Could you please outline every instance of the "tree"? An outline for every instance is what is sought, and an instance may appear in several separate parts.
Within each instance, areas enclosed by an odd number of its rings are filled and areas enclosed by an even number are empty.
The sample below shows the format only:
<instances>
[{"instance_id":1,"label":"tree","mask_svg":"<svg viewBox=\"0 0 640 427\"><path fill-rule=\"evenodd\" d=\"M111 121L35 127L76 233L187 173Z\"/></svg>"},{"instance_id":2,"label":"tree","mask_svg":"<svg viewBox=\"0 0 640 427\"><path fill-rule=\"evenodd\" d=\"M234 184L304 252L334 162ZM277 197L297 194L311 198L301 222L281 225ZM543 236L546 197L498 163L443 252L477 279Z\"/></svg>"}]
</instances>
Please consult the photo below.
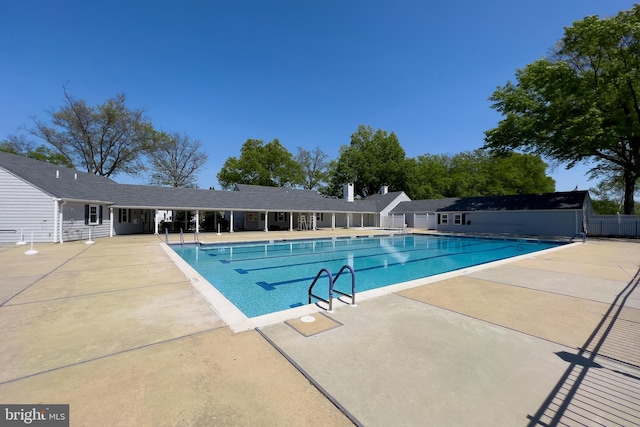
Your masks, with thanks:
<instances>
[{"instance_id":1,"label":"tree","mask_svg":"<svg viewBox=\"0 0 640 427\"><path fill-rule=\"evenodd\" d=\"M486 132L485 147L501 152L522 149L567 164L567 169L582 161L595 162L592 172L597 175L603 171L615 169L624 180L624 213L631 214L634 210L634 195L636 183L640 174L640 4L621 12L614 17L602 19L596 16L587 17L565 29L564 35L548 57L535 61L516 73L517 83L508 82L491 95L492 107L504 116L497 127Z\"/></svg>"},{"instance_id":2,"label":"tree","mask_svg":"<svg viewBox=\"0 0 640 427\"><path fill-rule=\"evenodd\" d=\"M54 151L42 144L36 147L34 143L30 141L27 141L24 135L10 135L8 139L0 143L0 151L6 152L27 157L41 161L72 168L74 167L73 165L66 157L59 153Z\"/></svg>"},{"instance_id":3,"label":"tree","mask_svg":"<svg viewBox=\"0 0 640 427\"><path fill-rule=\"evenodd\" d=\"M328 156L318 146L311 152L298 146L298 153L295 159L300 166L301 166L304 177L303 188L307 190L313 190L328 179L328 161L327 163Z\"/></svg>"},{"instance_id":4,"label":"tree","mask_svg":"<svg viewBox=\"0 0 640 427\"><path fill-rule=\"evenodd\" d=\"M208 159L207 154L201 151L202 145L201 141L197 140L193 140L186 134L159 132L156 137L157 145L154 150L149 152L149 159L152 171L150 178L151 184L163 185L175 187L196 187L196 178L195 174L204 166Z\"/></svg>"},{"instance_id":5,"label":"tree","mask_svg":"<svg viewBox=\"0 0 640 427\"><path fill-rule=\"evenodd\" d=\"M407 161L404 150L400 145L397 137L393 132L389 133L380 129L374 132L370 126L360 125L357 131L351 135L351 144L340 146L340 154L338 160L331 164L329 184L327 194L337 196L341 194L342 186L347 183L354 183L355 195L365 197L377 193L384 184L392 190L403 190L407 181Z\"/></svg>"},{"instance_id":6,"label":"tree","mask_svg":"<svg viewBox=\"0 0 640 427\"><path fill-rule=\"evenodd\" d=\"M145 118L143 110L131 110L125 106L126 98L124 94L119 94L95 107L87 106L84 100L75 100L64 87L65 105L56 111L51 111L51 125L35 119L35 128L30 130L32 134L43 139L54 147L72 163L88 172L108 177L119 173L137 175L145 169L141 159L154 145L154 132L151 123Z\"/></svg>"},{"instance_id":7,"label":"tree","mask_svg":"<svg viewBox=\"0 0 640 427\"><path fill-rule=\"evenodd\" d=\"M414 200L436 199L448 197L450 193L451 181L451 177L449 172L451 167L451 157L447 155L435 155L425 154L409 160L409 169L407 186L405 189L406 194Z\"/></svg>"},{"instance_id":8,"label":"tree","mask_svg":"<svg viewBox=\"0 0 640 427\"><path fill-rule=\"evenodd\" d=\"M551 192L555 190L555 181L546 175L547 166L539 156L530 154L510 153L503 155L492 155L489 151L480 149L469 152L464 152L453 155L422 155L413 160L411 168L411 177L406 192L413 199L425 199L449 197L463 197L497 195L528 194Z\"/></svg>"},{"instance_id":9,"label":"tree","mask_svg":"<svg viewBox=\"0 0 640 427\"><path fill-rule=\"evenodd\" d=\"M217 176L218 181L223 188L227 189L236 184L246 184L279 187L292 187L302 184L304 180L302 168L295 160L289 151L276 139L266 144L263 140L249 139L242 145L240 158L230 157L226 160Z\"/></svg>"}]
</instances>

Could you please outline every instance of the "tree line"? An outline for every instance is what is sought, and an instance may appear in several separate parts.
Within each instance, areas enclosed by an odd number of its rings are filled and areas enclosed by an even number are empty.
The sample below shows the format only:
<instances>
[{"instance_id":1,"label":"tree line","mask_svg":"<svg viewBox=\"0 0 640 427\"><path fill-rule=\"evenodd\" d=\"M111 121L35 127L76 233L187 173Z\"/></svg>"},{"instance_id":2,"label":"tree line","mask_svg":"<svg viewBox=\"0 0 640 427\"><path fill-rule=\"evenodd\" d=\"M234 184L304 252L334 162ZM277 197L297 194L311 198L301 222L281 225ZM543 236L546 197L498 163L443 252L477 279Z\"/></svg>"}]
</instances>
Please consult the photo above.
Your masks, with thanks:
<instances>
[{"instance_id":1,"label":"tree line","mask_svg":"<svg viewBox=\"0 0 640 427\"><path fill-rule=\"evenodd\" d=\"M513 153L496 156L483 149L451 155L422 155L415 158L408 158L396 135L380 129L374 131L371 126L360 125L352 135L350 144L340 146L338 159L333 160L317 146L312 152L298 146L298 153L294 156L276 139L267 143L261 140L249 139L243 144L238 157L231 157L226 160L217 176L222 187L228 189L237 183L283 187L299 187L318 190L321 194L331 197L341 197L344 183L353 183L355 196L363 198L378 193L383 186L388 187L389 191L403 191L413 199L538 193L555 191L555 181L546 175L546 164L537 155Z\"/></svg>"}]
</instances>

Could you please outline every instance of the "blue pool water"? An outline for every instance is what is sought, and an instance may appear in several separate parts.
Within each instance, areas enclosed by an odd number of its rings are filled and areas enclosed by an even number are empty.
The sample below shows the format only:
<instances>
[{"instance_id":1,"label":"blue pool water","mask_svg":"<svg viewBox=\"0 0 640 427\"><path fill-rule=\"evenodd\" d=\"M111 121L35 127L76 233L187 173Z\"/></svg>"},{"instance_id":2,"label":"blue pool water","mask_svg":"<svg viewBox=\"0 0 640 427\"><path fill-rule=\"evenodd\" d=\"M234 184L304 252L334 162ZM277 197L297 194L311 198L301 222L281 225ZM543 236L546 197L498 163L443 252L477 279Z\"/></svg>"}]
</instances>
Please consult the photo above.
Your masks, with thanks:
<instances>
[{"instance_id":1,"label":"blue pool water","mask_svg":"<svg viewBox=\"0 0 640 427\"><path fill-rule=\"evenodd\" d=\"M350 265L356 272L356 292L360 292L481 264L551 248L561 244L556 242L504 239L414 235L286 241L268 243L259 243L171 246L174 250L249 318L308 304L308 288L321 268L326 268L335 275L344 264ZM351 275L346 271L336 282L335 288L349 294L351 286ZM328 299L328 280L325 275L314 288L314 293Z\"/></svg>"}]
</instances>

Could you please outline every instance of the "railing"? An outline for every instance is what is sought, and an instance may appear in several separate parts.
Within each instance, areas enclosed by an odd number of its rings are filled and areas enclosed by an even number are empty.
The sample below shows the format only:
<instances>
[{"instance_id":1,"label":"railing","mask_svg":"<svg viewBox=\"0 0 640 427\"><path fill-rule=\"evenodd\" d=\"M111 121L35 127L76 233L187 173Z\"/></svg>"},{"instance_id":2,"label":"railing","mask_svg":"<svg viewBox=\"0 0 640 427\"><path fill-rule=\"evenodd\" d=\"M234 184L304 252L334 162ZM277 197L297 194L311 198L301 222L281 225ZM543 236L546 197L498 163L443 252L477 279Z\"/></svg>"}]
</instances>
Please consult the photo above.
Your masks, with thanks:
<instances>
[{"instance_id":1,"label":"railing","mask_svg":"<svg viewBox=\"0 0 640 427\"><path fill-rule=\"evenodd\" d=\"M352 267L348 265L343 265L343 266L336 275L333 281L333 286L341 275L344 270L346 269L350 271L352 280L351 290L351 294L344 293L336 289L332 289L334 292L347 297L351 297L352 300L351 305L354 306L356 305L355 298L355 273Z\"/></svg>"},{"instance_id":2,"label":"railing","mask_svg":"<svg viewBox=\"0 0 640 427\"><path fill-rule=\"evenodd\" d=\"M580 232L576 234L570 239L570 243L573 243L576 238L580 238L582 241L582 243L586 243L587 237L585 233L584 232Z\"/></svg>"},{"instance_id":3,"label":"railing","mask_svg":"<svg viewBox=\"0 0 640 427\"><path fill-rule=\"evenodd\" d=\"M182 228L180 228L180 244L183 245L185 244L184 233ZM169 233L168 229L165 229L165 243L167 244L171 243L169 241ZM194 243L200 243L199 238L199 233L197 232L195 233L194 234Z\"/></svg>"},{"instance_id":4,"label":"railing","mask_svg":"<svg viewBox=\"0 0 640 427\"><path fill-rule=\"evenodd\" d=\"M334 293L349 297L351 297L351 306L355 306L355 273L352 267L348 265L343 265L336 276L334 278L331 272L326 268L320 269L309 288L308 293L308 303L312 304L312 298L315 298L328 304L328 312L333 312L332 306L333 304L333 297ZM346 268L350 271L352 279L352 285L350 294L334 289L334 284ZM327 274L329 281L329 290L328 299L325 299L320 296L313 293L313 288L323 273Z\"/></svg>"}]
</instances>

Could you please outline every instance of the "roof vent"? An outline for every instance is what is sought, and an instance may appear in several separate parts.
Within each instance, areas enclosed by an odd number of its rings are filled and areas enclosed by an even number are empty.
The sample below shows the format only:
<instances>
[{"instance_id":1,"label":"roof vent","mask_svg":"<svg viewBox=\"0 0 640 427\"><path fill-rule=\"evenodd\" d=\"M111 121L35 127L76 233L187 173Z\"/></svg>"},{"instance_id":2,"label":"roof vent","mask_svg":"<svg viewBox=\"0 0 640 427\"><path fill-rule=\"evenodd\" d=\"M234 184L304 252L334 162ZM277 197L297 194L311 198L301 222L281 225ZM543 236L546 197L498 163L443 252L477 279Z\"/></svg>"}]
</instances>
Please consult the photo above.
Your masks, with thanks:
<instances>
[{"instance_id":1,"label":"roof vent","mask_svg":"<svg viewBox=\"0 0 640 427\"><path fill-rule=\"evenodd\" d=\"M77 173L74 173L74 180L77 180Z\"/></svg>"},{"instance_id":2,"label":"roof vent","mask_svg":"<svg viewBox=\"0 0 640 427\"><path fill-rule=\"evenodd\" d=\"M59 178L59 170L56 170L56 178Z\"/></svg>"}]
</instances>

